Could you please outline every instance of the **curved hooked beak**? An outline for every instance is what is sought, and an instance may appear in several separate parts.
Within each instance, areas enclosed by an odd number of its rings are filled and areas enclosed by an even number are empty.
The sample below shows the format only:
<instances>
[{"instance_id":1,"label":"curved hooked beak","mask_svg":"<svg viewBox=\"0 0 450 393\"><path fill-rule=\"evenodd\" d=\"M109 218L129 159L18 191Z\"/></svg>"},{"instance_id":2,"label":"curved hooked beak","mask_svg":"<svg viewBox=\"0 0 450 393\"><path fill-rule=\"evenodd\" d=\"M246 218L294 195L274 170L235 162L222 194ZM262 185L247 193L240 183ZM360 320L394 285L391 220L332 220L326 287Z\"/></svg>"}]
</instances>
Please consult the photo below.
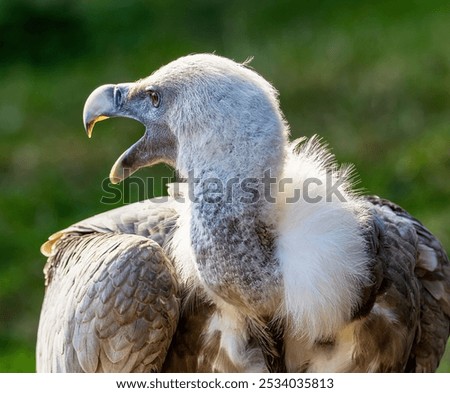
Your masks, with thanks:
<instances>
[{"instance_id":1,"label":"curved hooked beak","mask_svg":"<svg viewBox=\"0 0 450 393\"><path fill-rule=\"evenodd\" d=\"M139 104L139 98L129 98L128 93L134 84L132 83L124 83L116 85L111 84L100 86L91 93L86 101L83 112L83 121L86 132L89 138L92 136L94 126L97 122L114 117L125 117L134 119L139 121L146 126L146 132L143 137L121 155L114 164L109 175L111 183L116 184L123 180L142 167L149 166L162 162L175 166L175 162L177 151L177 143L175 137L168 128L160 124L147 124L143 121L142 110L143 106Z\"/></svg>"},{"instance_id":2,"label":"curved hooked beak","mask_svg":"<svg viewBox=\"0 0 450 393\"><path fill-rule=\"evenodd\" d=\"M129 84L122 84L122 86L109 84L98 87L91 93L85 103L83 114L83 121L86 132L89 138L91 138L95 123L112 117L121 116L125 115L119 111L122 103L122 89L121 87Z\"/></svg>"}]
</instances>

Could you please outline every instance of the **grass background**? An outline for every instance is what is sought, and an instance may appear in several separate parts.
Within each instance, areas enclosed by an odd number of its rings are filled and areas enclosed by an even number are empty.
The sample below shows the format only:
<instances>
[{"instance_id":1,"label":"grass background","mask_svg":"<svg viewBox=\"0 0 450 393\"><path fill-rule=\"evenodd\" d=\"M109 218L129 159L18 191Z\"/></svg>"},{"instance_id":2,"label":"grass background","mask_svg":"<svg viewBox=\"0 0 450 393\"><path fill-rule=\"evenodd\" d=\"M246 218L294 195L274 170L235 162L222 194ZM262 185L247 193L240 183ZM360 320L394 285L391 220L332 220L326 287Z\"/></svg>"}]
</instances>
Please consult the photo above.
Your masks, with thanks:
<instances>
[{"instance_id":1,"label":"grass background","mask_svg":"<svg viewBox=\"0 0 450 393\"><path fill-rule=\"evenodd\" d=\"M116 158L143 133L143 129L136 123L124 120L98 124L93 140L85 138L81 120L83 104L89 93L99 84L131 81L147 75L159 66L187 53L212 52L241 61L253 55L252 66L280 90L282 107L291 126L293 137L318 133L331 145L340 162L355 162L364 189L395 201L421 220L449 247L450 191L450 7L448 1L333 1L255 0L245 1L194 0L187 2L168 0L111 2L104 0L0 0L0 256L0 372L33 372L35 368L34 352L38 319L44 290L42 270L45 260L38 249L50 234L78 220L113 207L100 203L102 182ZM160 192L160 184L139 193L126 181L124 202L131 202ZM142 170L137 176L171 176L171 171L163 166ZM439 370L450 373L450 354L448 350Z\"/></svg>"}]
</instances>

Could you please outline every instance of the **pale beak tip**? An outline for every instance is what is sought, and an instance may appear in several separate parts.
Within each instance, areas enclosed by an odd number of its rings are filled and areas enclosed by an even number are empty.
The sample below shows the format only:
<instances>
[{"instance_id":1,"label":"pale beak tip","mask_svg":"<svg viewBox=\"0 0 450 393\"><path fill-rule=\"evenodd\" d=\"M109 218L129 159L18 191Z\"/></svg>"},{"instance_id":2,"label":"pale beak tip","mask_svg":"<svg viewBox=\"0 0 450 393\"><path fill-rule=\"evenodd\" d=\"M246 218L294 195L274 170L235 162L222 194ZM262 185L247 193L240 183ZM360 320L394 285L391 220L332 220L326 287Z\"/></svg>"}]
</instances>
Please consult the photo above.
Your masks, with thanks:
<instances>
[{"instance_id":1,"label":"pale beak tip","mask_svg":"<svg viewBox=\"0 0 450 393\"><path fill-rule=\"evenodd\" d=\"M109 175L109 179L111 184L119 184L123 179L124 178L119 175L115 164L111 170Z\"/></svg>"},{"instance_id":2,"label":"pale beak tip","mask_svg":"<svg viewBox=\"0 0 450 393\"><path fill-rule=\"evenodd\" d=\"M110 180L111 184L116 185L114 184L118 184L120 183L122 179L112 176L110 176Z\"/></svg>"},{"instance_id":3,"label":"pale beak tip","mask_svg":"<svg viewBox=\"0 0 450 393\"><path fill-rule=\"evenodd\" d=\"M97 122L105 120L109 118L109 116L104 115L101 115L94 117L93 120L85 122L84 125L88 138L91 138L92 136L94 127Z\"/></svg>"},{"instance_id":4,"label":"pale beak tip","mask_svg":"<svg viewBox=\"0 0 450 393\"><path fill-rule=\"evenodd\" d=\"M95 123L95 121L92 121L88 122L84 122L84 128L89 139L90 138L92 137L93 127Z\"/></svg>"}]
</instances>

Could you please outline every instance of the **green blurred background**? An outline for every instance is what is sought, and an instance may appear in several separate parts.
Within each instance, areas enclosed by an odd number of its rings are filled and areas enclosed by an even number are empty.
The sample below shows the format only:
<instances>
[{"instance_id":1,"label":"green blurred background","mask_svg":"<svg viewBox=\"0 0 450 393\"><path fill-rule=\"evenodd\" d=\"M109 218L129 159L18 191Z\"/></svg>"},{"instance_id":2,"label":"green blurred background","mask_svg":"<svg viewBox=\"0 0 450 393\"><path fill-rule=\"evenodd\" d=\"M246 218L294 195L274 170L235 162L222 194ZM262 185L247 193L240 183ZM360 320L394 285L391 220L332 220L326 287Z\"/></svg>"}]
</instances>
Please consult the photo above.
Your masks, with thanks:
<instances>
[{"instance_id":1,"label":"green blurred background","mask_svg":"<svg viewBox=\"0 0 450 393\"><path fill-rule=\"evenodd\" d=\"M194 0L189 1L89 0L0 0L0 243L2 259L0 263L0 372L31 372L35 370L34 350L40 307L44 291L42 271L45 261L38 249L50 234L78 220L113 207L99 203L103 193L101 185L116 158L143 133L142 127L133 121L119 120L98 125L92 141L85 137L81 119L84 101L90 92L99 84L131 81L147 75L163 64L188 53L213 52L241 61L253 55L252 66L280 90L282 107L291 126L293 137L318 133L328 140L340 162L355 162L364 189L397 202L422 221L449 247L450 191L450 7L448 1L323 1L263 0L242 1ZM139 191L128 182L123 186L125 203L152 196L152 187ZM172 176L168 167L160 166L141 171L138 176ZM439 370L450 372L450 354L448 350ZM160 184L156 184L156 193L160 193Z\"/></svg>"}]
</instances>

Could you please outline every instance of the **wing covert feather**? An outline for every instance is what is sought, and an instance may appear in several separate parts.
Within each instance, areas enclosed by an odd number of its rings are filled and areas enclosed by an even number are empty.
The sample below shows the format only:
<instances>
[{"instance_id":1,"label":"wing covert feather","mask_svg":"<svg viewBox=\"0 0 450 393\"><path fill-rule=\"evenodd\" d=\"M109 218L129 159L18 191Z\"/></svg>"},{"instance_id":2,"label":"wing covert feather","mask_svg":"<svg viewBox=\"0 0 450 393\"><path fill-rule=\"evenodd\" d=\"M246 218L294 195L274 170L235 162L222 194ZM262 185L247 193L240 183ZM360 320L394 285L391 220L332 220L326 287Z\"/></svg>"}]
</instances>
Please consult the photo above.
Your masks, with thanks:
<instances>
[{"instance_id":1,"label":"wing covert feather","mask_svg":"<svg viewBox=\"0 0 450 393\"><path fill-rule=\"evenodd\" d=\"M87 372L143 372L160 370L177 325L179 310L178 288L173 268L161 247L153 241L137 235L106 233L92 233L83 235L69 234L61 237L54 246L54 254L48 260L46 272L48 286L44 301L38 336L44 333L46 337L38 337L38 371ZM52 299L48 305L46 299Z\"/></svg>"},{"instance_id":2,"label":"wing covert feather","mask_svg":"<svg viewBox=\"0 0 450 393\"><path fill-rule=\"evenodd\" d=\"M417 307L419 312L417 319L418 328L411 332L416 332L405 371L422 372L431 372L435 371L444 352L450 331L450 263L445 251L438 239L420 222L399 206L387 200L376 197L367 197L368 201L374 205L378 215L382 218L385 224L389 223L389 233L384 233L384 238L388 237L391 243L384 249L379 257L390 262L385 268L392 276L394 285L396 285L402 293L412 295L417 292L419 300ZM408 259L412 261L410 277L399 276L398 250L408 250ZM406 304L414 304L412 300L407 303L396 305L395 310L405 309ZM412 317L418 313L410 311ZM411 320L408 325L412 327Z\"/></svg>"}]
</instances>

